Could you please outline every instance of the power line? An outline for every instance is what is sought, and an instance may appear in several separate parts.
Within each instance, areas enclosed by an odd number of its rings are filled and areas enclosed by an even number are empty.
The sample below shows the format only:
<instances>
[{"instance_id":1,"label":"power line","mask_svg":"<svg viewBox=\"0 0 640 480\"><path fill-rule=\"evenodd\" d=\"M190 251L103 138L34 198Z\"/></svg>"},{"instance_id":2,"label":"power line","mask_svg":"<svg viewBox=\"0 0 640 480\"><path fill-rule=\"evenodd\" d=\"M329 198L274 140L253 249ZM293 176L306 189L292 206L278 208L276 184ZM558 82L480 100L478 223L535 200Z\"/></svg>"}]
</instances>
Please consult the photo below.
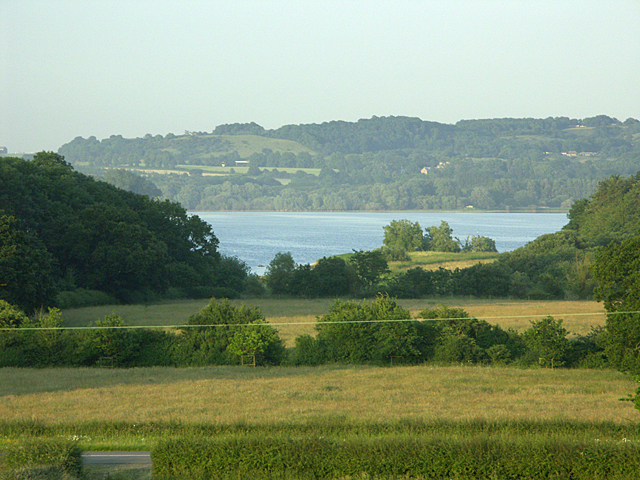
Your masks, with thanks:
<instances>
[{"instance_id":1,"label":"power line","mask_svg":"<svg viewBox=\"0 0 640 480\"><path fill-rule=\"evenodd\" d=\"M266 323L226 324L175 325L109 326L59 327L34 327L0 328L0 331L41 331L82 330L104 330L127 329L179 329L202 328L235 327L285 326L313 325L318 324L326 325L335 324L369 324L384 323L421 322L436 322L466 320L492 320L509 319L532 318L589 316L635 314L639 314L640 311L632 311L628 312L599 312L555 314L519 315L476 317L456 317L427 319L417 318L395 319L354 320L340 321L321 321L313 323L309 322Z\"/></svg>"}]
</instances>

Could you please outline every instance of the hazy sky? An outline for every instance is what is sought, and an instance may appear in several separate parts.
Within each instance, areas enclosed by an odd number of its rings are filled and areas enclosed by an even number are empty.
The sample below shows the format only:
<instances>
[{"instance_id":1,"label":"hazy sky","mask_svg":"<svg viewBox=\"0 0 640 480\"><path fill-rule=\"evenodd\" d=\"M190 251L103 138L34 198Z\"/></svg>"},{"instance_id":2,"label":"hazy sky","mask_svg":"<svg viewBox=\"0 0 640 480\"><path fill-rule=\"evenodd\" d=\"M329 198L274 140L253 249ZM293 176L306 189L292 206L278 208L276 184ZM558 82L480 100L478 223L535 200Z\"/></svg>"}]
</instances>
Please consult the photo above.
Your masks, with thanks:
<instances>
[{"instance_id":1,"label":"hazy sky","mask_svg":"<svg viewBox=\"0 0 640 480\"><path fill-rule=\"evenodd\" d=\"M104 138L118 133L126 137L211 130L222 123L255 122L267 128L335 120L353 121L374 116L416 116L426 120L447 123L476 118L564 116L582 118L604 114L623 120L629 117L640 118L640 0L210 0L206 1L116 0L0 0L0 144L13 152L54 150L78 136Z\"/></svg>"}]
</instances>

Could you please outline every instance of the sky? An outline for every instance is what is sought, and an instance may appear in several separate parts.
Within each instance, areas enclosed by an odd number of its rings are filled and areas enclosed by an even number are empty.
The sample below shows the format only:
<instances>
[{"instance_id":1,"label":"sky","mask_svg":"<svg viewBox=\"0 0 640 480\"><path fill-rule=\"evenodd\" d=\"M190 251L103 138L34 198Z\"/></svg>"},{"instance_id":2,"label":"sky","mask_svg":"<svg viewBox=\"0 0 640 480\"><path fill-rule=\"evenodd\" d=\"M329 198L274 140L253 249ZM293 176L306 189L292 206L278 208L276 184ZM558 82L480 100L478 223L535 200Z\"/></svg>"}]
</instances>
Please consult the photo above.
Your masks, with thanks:
<instances>
[{"instance_id":1,"label":"sky","mask_svg":"<svg viewBox=\"0 0 640 480\"><path fill-rule=\"evenodd\" d=\"M255 122L270 130L288 124L322 123L336 120L353 121L374 116L410 116L451 125L462 119L570 117L580 119L602 114L624 120L631 117L640 119L640 0L357 0L0 0L0 144L12 152L55 151L78 136L102 139L116 134L129 138L189 131L211 131L220 124Z\"/></svg>"}]
</instances>

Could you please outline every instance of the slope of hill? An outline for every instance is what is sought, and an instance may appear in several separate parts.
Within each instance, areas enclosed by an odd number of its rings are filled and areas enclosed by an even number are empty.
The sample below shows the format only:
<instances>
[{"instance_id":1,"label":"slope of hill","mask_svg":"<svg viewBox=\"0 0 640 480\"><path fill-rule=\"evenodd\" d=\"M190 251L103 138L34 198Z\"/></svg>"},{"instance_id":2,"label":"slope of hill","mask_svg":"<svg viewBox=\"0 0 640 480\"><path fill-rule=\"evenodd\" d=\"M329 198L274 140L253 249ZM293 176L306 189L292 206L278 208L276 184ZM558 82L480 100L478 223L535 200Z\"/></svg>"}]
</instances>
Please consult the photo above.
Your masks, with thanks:
<instances>
[{"instance_id":1,"label":"slope of hill","mask_svg":"<svg viewBox=\"0 0 640 480\"><path fill-rule=\"evenodd\" d=\"M221 179L149 175L165 198L180 201L187 209L236 210L368 210L453 209L470 208L486 210L553 208L566 210L576 201L594 192L598 182L613 174L631 175L640 169L640 122L631 118L623 122L603 115L585 119L560 118L467 120L448 125L406 117L376 117L356 122L337 121L310 125L290 125L267 131L255 123L218 126L213 132L191 132L181 136L170 135L128 139L116 136L102 140L77 138L58 151L79 168L99 175L105 168L134 168L175 169L181 166L250 166L245 173ZM275 169L322 169L319 176L265 171ZM273 178L288 180L274 183Z\"/></svg>"}]
</instances>

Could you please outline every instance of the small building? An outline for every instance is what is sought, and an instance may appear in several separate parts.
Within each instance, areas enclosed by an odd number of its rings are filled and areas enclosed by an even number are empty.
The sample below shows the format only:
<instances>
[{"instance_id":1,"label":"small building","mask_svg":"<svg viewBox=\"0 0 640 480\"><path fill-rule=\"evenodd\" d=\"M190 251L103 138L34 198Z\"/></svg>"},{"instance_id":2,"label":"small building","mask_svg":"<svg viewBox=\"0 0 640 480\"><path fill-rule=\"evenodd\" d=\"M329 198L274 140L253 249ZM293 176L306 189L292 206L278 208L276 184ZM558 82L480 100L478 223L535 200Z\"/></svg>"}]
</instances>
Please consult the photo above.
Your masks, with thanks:
<instances>
[{"instance_id":1,"label":"small building","mask_svg":"<svg viewBox=\"0 0 640 480\"><path fill-rule=\"evenodd\" d=\"M8 151L7 147L1 146L0 147L0 154L7 154L8 152Z\"/></svg>"}]
</instances>

